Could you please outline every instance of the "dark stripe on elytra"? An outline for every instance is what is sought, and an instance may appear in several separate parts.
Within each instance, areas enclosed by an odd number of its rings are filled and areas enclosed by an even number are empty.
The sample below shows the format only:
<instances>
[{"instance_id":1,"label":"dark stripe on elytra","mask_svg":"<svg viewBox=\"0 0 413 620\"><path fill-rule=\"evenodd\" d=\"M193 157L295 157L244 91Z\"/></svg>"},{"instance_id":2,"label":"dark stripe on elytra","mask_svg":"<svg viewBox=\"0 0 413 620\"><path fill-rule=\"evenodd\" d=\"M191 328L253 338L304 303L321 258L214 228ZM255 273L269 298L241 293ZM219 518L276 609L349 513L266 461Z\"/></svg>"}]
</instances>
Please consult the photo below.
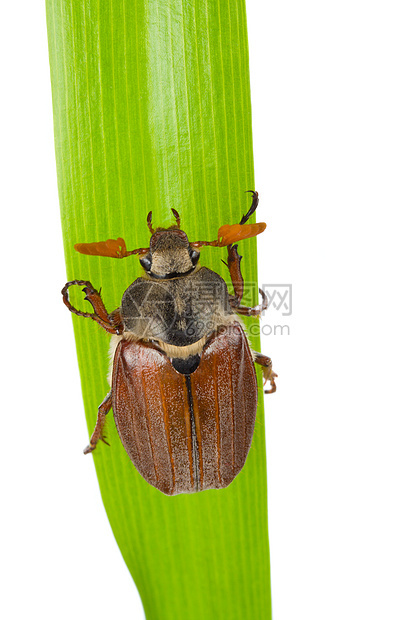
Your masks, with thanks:
<instances>
[{"instance_id":1,"label":"dark stripe on elytra","mask_svg":"<svg viewBox=\"0 0 413 620\"><path fill-rule=\"evenodd\" d=\"M159 388L161 399L161 405L163 414L163 418L165 434L167 442L169 456L172 476L172 485L174 491L175 489L176 482L175 471L175 467L173 454L173 450L170 432L170 427L167 408L165 399L165 395L163 390L163 386L161 378L161 374L158 375L159 383Z\"/></svg>"},{"instance_id":2,"label":"dark stripe on elytra","mask_svg":"<svg viewBox=\"0 0 413 620\"><path fill-rule=\"evenodd\" d=\"M192 444L193 462L194 481L195 491L199 491L199 446L197 437L195 420L194 409L193 396L191 386L191 375L185 375L185 381L187 390L190 415L191 431Z\"/></svg>"},{"instance_id":3,"label":"dark stripe on elytra","mask_svg":"<svg viewBox=\"0 0 413 620\"><path fill-rule=\"evenodd\" d=\"M155 476L158 483L159 481L159 477L155 457L155 453L152 436L152 431L150 421L149 408L146 393L146 386L143 371L141 377L142 382L143 392L142 390L144 400L145 408L145 415L144 419L146 423L147 430L149 439L149 443L151 451L154 470ZM143 351L143 347L139 351L139 360L141 368L143 369L142 359Z\"/></svg>"}]
</instances>

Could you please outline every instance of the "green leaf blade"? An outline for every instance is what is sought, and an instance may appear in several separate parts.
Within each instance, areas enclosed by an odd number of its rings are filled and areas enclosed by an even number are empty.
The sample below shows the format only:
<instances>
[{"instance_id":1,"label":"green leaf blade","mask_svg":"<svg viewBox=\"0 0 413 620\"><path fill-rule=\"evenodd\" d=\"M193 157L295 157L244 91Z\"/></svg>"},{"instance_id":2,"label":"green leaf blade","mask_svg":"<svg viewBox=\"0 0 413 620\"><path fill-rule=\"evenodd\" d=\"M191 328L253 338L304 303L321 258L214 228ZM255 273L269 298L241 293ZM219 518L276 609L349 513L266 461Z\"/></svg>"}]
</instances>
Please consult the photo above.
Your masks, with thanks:
<instances>
[{"instance_id":1,"label":"green leaf blade","mask_svg":"<svg viewBox=\"0 0 413 620\"><path fill-rule=\"evenodd\" d=\"M118 307L124 289L141 274L137 257L120 260L79 255L73 250L74 243L97 241L124 236L128 249L147 246L146 213L152 209L154 226L174 224L171 208L179 210L183 228L191 239L214 239L221 224L238 222L251 201L243 191L254 188L248 50L244 2L139 0L108 1L98 0L47 0L49 42L54 111L57 167L68 279L89 279L101 292L108 310ZM102 497L117 542L139 590L148 619L271 618L263 413L261 392L253 443L244 469L228 489L167 498L143 481L122 448L111 413L106 426L110 447L99 445L94 457ZM74 316L73 320L89 432L93 431L98 407L107 392L108 336L93 323ZM245 282L256 282L256 240L246 240L240 247ZM229 280L222 250L204 248L201 261ZM251 338L254 349L259 347L258 339Z\"/></svg>"}]
</instances>

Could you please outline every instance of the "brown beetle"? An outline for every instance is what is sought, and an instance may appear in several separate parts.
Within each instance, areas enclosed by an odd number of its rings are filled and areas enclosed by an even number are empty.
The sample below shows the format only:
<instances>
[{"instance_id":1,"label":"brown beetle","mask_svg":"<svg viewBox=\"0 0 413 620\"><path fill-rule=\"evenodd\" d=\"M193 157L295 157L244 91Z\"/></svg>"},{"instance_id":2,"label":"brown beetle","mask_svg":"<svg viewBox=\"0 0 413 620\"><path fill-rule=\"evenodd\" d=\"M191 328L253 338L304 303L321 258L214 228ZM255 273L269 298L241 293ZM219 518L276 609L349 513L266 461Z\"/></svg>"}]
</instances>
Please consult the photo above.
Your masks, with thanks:
<instances>
[{"instance_id":1,"label":"brown beetle","mask_svg":"<svg viewBox=\"0 0 413 620\"><path fill-rule=\"evenodd\" d=\"M71 312L97 321L112 337L111 389L99 408L96 426L85 453L93 451L99 439L105 442L102 433L106 415L113 408L115 423L124 448L140 474L152 485L167 495L227 487L243 467L252 441L257 405L257 384L254 362L263 366L264 379L270 381L269 394L276 389L271 360L260 353L252 352L238 315L259 316L268 304L262 290L263 304L251 308L241 305L244 287L236 241L255 236L265 229L265 224L245 224L258 206L258 192L253 192L252 206L238 225L220 227L217 241L189 242L186 233L180 229L180 215L173 209L177 224L167 229L152 229L152 213L148 215L147 222L151 234L150 247L127 251L124 239L75 245L75 249L84 254L121 258L137 254L145 273L125 290L120 307L109 315L97 290L87 281L77 280L68 282L62 290L63 300ZM230 295L223 279L216 273L198 264L199 250L204 246L227 247L229 271L235 294ZM71 285L81 285L94 310L93 314L75 309L69 301L68 290Z\"/></svg>"}]
</instances>

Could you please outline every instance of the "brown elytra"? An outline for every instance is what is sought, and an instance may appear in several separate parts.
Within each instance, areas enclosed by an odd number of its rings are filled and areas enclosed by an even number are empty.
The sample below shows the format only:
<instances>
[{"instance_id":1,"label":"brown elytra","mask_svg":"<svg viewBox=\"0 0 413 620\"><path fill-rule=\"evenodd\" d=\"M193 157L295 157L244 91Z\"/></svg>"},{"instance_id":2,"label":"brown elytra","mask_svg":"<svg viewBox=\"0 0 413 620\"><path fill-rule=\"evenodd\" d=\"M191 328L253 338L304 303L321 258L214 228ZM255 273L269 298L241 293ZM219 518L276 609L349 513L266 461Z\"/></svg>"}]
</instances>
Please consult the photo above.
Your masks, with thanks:
<instances>
[{"instance_id":1,"label":"brown elytra","mask_svg":"<svg viewBox=\"0 0 413 620\"><path fill-rule=\"evenodd\" d=\"M152 485L169 495L227 487L243 467L252 441L257 405L257 383L252 355L242 327L235 322L212 337L204 348L199 365L189 376L177 372L166 355L155 347L137 342L122 341L118 344L113 365L112 398L115 423L124 448L140 474Z\"/></svg>"}]
</instances>

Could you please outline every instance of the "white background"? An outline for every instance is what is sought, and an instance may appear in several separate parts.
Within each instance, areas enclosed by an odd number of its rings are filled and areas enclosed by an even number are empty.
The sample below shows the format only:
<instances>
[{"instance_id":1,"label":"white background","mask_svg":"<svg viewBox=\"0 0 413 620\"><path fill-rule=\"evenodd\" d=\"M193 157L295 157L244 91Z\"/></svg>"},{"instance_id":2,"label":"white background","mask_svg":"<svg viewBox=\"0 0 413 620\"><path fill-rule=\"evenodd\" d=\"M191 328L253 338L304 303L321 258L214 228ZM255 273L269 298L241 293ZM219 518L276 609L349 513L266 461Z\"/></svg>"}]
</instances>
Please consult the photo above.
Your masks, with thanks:
<instances>
[{"instance_id":1,"label":"white background","mask_svg":"<svg viewBox=\"0 0 413 620\"><path fill-rule=\"evenodd\" d=\"M265 337L261 348L272 357L279 376L277 394L267 398L266 408L274 618L278 620L413 619L412 388L412 166L413 162L412 13L411 2L370 0L265 2L248 0L256 186L261 196L260 219L268 222L268 230L260 239L260 280L264 283L293 283L294 301L289 336ZM78 445L86 433L71 323L58 294L65 275L58 208L45 16L42 2L22 2L2 7L1 44L2 252L3 381L1 450L2 502L3 619L41 618L45 620L137 617L138 596L115 543L102 506L91 459L84 459ZM31 256L30 269L15 270L15 257ZM264 319L269 325L285 323L274 309ZM67 375L73 376L69 393Z\"/></svg>"}]
</instances>

